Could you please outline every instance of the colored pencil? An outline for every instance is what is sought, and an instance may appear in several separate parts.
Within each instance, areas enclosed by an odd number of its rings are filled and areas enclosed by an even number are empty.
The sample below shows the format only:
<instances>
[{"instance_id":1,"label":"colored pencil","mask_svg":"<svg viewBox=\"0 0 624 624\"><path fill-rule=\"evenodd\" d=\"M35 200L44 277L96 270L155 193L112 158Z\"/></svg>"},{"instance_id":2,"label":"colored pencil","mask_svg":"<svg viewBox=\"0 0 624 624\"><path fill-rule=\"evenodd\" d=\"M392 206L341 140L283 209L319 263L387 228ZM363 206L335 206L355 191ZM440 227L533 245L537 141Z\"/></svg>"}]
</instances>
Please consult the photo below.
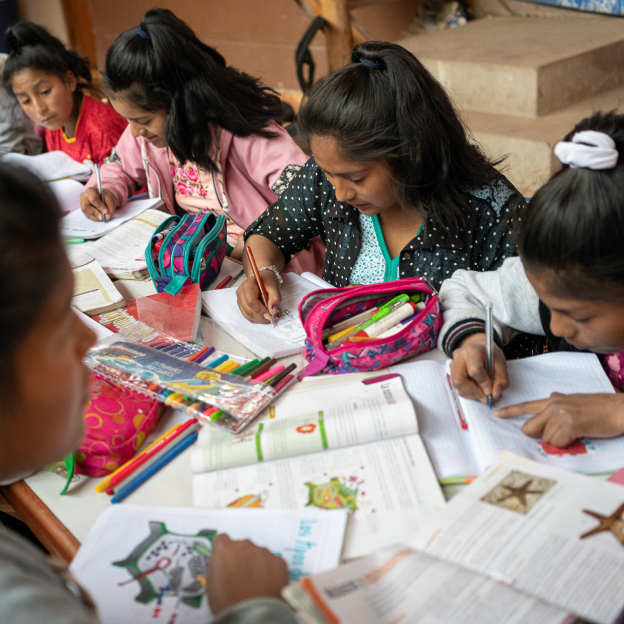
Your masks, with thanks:
<instances>
[{"instance_id":1,"label":"colored pencil","mask_svg":"<svg viewBox=\"0 0 624 624\"><path fill-rule=\"evenodd\" d=\"M185 431L193 425L198 423L197 419L190 419L175 430L171 430L168 434L162 437L155 445L145 452L135 458L122 470L111 477L110 484L115 486L132 474L138 468L162 449L167 447L179 437Z\"/></svg>"},{"instance_id":2,"label":"colored pencil","mask_svg":"<svg viewBox=\"0 0 624 624\"><path fill-rule=\"evenodd\" d=\"M252 251L250 247L246 246L245 248L252 270L255 279L259 288L263 304L269 313L271 320L272 325L275 326L275 321L274 316L269 307L268 298L268 294L260 276Z\"/></svg>"},{"instance_id":3,"label":"colored pencil","mask_svg":"<svg viewBox=\"0 0 624 624\"><path fill-rule=\"evenodd\" d=\"M260 365L249 374L249 379L254 379L263 373L271 369L277 362L276 358L272 358Z\"/></svg>"},{"instance_id":4,"label":"colored pencil","mask_svg":"<svg viewBox=\"0 0 624 624\"><path fill-rule=\"evenodd\" d=\"M194 443L197 439L198 435L195 433L189 436L163 456L157 462L122 489L111 499L111 504L116 504L122 501L158 472L176 457Z\"/></svg>"},{"instance_id":5,"label":"colored pencil","mask_svg":"<svg viewBox=\"0 0 624 624\"><path fill-rule=\"evenodd\" d=\"M216 286L215 290L218 290L223 288L233 279L231 275L230 275L220 282L218 286Z\"/></svg>"},{"instance_id":6,"label":"colored pencil","mask_svg":"<svg viewBox=\"0 0 624 624\"><path fill-rule=\"evenodd\" d=\"M199 364L203 362L215 352L215 348L213 347L209 347L208 350L195 359L195 363Z\"/></svg>"},{"instance_id":7,"label":"colored pencil","mask_svg":"<svg viewBox=\"0 0 624 624\"><path fill-rule=\"evenodd\" d=\"M285 368L283 364L280 364L258 376L253 379L254 384L262 383L269 380Z\"/></svg>"},{"instance_id":8,"label":"colored pencil","mask_svg":"<svg viewBox=\"0 0 624 624\"><path fill-rule=\"evenodd\" d=\"M101 493L106 491L110 484L112 478L123 470L142 455L151 449L165 438L182 426L182 424L177 424L168 430L144 449L137 455L133 457L126 462L115 471L109 475L95 487L96 492Z\"/></svg>"},{"instance_id":9,"label":"colored pencil","mask_svg":"<svg viewBox=\"0 0 624 624\"><path fill-rule=\"evenodd\" d=\"M221 356L220 356L208 364L207 365L208 367L215 368L215 369L224 363L229 360L229 355L225 354Z\"/></svg>"},{"instance_id":10,"label":"colored pencil","mask_svg":"<svg viewBox=\"0 0 624 624\"><path fill-rule=\"evenodd\" d=\"M296 369L296 365L297 364L293 363L285 368L269 381L268 380L268 385L274 388L279 382Z\"/></svg>"}]
</instances>

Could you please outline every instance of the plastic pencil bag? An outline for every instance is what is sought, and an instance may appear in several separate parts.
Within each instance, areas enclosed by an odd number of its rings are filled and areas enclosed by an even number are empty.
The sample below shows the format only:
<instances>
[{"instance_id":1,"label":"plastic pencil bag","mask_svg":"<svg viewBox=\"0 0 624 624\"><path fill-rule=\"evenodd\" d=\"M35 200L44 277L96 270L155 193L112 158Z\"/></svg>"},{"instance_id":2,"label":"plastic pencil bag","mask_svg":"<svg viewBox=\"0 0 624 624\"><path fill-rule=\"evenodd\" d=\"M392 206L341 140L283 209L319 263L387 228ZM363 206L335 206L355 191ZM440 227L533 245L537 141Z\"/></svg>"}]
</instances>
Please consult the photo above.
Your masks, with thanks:
<instances>
[{"instance_id":1,"label":"plastic pencil bag","mask_svg":"<svg viewBox=\"0 0 624 624\"><path fill-rule=\"evenodd\" d=\"M315 291L305 296L299 307L299 313L306 333L305 356L309 363L299 375L300 379L320 372L334 374L371 371L386 367L428 351L436 346L437 337L442 324L442 317L439 299L431 286L422 278L406 278L400 280L358 287ZM336 348L327 349L327 335L332 327L343 321L376 307L403 293L410 295L419 295L422 309L396 333L390 336L356 342L348 341Z\"/></svg>"},{"instance_id":2,"label":"plastic pencil bag","mask_svg":"<svg viewBox=\"0 0 624 624\"><path fill-rule=\"evenodd\" d=\"M233 433L238 433L269 405L277 395L272 388L250 383L241 378L174 357L163 351L131 340L118 334L88 353L86 359L87 364L93 372L110 381L179 409L184 409L189 415L226 429ZM216 409L225 413L216 420L210 418Z\"/></svg>"}]
</instances>

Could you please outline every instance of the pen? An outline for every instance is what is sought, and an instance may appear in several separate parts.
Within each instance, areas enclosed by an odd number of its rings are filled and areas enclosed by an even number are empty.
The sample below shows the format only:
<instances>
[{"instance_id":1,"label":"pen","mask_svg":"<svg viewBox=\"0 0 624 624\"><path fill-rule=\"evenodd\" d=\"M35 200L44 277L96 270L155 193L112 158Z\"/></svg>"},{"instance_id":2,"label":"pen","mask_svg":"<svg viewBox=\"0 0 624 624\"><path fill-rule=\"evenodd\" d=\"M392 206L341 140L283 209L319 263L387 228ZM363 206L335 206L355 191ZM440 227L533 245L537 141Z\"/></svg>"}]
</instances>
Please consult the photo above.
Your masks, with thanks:
<instances>
[{"instance_id":1,"label":"pen","mask_svg":"<svg viewBox=\"0 0 624 624\"><path fill-rule=\"evenodd\" d=\"M103 193L101 179L100 169L98 164L95 164L96 173L98 189L99 197L100 200L103 201ZM103 218L103 222L105 225L106 221L106 217L105 213L102 213Z\"/></svg>"},{"instance_id":2,"label":"pen","mask_svg":"<svg viewBox=\"0 0 624 624\"><path fill-rule=\"evenodd\" d=\"M186 438L167 453L161 457L158 461L114 495L110 502L114 504L122 501L144 483L157 473L161 469L190 446L197 440L198 434L194 433Z\"/></svg>"},{"instance_id":3,"label":"pen","mask_svg":"<svg viewBox=\"0 0 624 624\"><path fill-rule=\"evenodd\" d=\"M492 382L493 368L493 337L492 314L492 302L486 302L486 344L487 366L487 373ZM492 396L491 393L488 397L488 408L492 408Z\"/></svg>"},{"instance_id":4,"label":"pen","mask_svg":"<svg viewBox=\"0 0 624 624\"><path fill-rule=\"evenodd\" d=\"M261 279L252 251L250 247L246 246L245 249L248 256L249 261L261 295L262 300L264 305L268 311L271 317L271 322L274 327L275 325L275 321L274 316L269 308L268 299L268 295L265 287Z\"/></svg>"}]
</instances>

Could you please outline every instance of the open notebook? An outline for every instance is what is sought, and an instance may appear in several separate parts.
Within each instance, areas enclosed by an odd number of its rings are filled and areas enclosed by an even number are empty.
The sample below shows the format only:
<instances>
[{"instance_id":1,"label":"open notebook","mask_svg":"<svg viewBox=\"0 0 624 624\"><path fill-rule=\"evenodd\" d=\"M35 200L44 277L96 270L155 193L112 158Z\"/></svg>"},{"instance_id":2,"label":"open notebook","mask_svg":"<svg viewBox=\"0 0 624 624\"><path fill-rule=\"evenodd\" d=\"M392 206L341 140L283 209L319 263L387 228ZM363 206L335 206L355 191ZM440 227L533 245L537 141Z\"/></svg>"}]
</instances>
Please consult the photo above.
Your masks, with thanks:
<instances>
[{"instance_id":1,"label":"open notebook","mask_svg":"<svg viewBox=\"0 0 624 624\"><path fill-rule=\"evenodd\" d=\"M346 512L323 513L315 509L278 511L246 509L206 510L166 507L135 506L123 504L111 507L100 516L86 538L72 562L70 570L95 601L102 624L149 624L205 624L212 619L206 596L206 582L214 537L219 533L226 533L234 540L247 539L280 555L286 560L292 580L332 569L339 564L347 520Z\"/></svg>"},{"instance_id":2,"label":"open notebook","mask_svg":"<svg viewBox=\"0 0 624 624\"><path fill-rule=\"evenodd\" d=\"M237 437L204 427L192 455L193 475L193 504L202 507L250 506L269 509L318 507L325 510L346 509L354 512L345 544L345 557L350 558L365 555L398 540L408 541L421 523L444 505L444 498L420 436L413 406L398 375L388 375L367 379L362 375L344 375L297 384L264 412L257 423Z\"/></svg>"},{"instance_id":3,"label":"open notebook","mask_svg":"<svg viewBox=\"0 0 624 624\"><path fill-rule=\"evenodd\" d=\"M54 151L32 156L14 153L6 154L1 158L2 161L25 167L42 179L49 182L66 178L73 178L85 181L91 176L92 172L89 166L74 160L70 156L64 152L58 150Z\"/></svg>"},{"instance_id":4,"label":"open notebook","mask_svg":"<svg viewBox=\"0 0 624 624\"><path fill-rule=\"evenodd\" d=\"M312 274L306 273L302 275L287 273L282 276L284 281L281 287L282 303L280 307L281 313L275 326L251 323L244 318L238 307L236 289L226 289L202 293L202 306L205 312L229 334L260 358L269 357L280 358L299 353L305 341L305 332L299 318L298 307L304 296L311 292L324 288L334 288L330 284Z\"/></svg>"},{"instance_id":5,"label":"open notebook","mask_svg":"<svg viewBox=\"0 0 624 624\"><path fill-rule=\"evenodd\" d=\"M507 362L511 385L491 409L479 402L461 398L451 386L447 367L436 362L424 361L395 365L390 370L401 375L407 391L413 400L419 424L419 429L439 479L471 474L481 474L496 458L502 450L509 450L522 456L555 466L580 472L593 473L618 470L624 463L624 438L580 440L568 449L558 449L526 436L521 432L521 426L530 416L502 420L494 418L492 412L499 408L526 401L548 398L552 392L570 393L614 393L613 388L596 355L588 353L559 352Z\"/></svg>"},{"instance_id":6,"label":"open notebook","mask_svg":"<svg viewBox=\"0 0 624 624\"><path fill-rule=\"evenodd\" d=\"M621 578L624 573L624 545L622 533L623 486L569 473L504 452L483 476L452 499L441 512L426 522L409 545L396 546L318 576L304 579L284 590L287 598L300 612L306 623L391 624L402 622L429 624L570 624L576 621L575 614L592 623L611 624L618 621L624 607Z\"/></svg>"}]
</instances>

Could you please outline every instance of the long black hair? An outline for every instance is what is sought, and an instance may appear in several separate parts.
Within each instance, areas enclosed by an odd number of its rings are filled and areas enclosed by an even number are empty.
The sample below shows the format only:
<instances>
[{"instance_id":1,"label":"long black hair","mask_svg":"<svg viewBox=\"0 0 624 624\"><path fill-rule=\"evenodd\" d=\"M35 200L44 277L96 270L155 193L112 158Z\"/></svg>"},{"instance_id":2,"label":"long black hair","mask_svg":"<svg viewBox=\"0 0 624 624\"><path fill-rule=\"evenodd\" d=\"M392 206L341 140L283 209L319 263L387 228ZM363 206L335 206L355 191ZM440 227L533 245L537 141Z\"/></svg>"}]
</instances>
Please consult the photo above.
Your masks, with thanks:
<instances>
[{"instance_id":1,"label":"long black hair","mask_svg":"<svg viewBox=\"0 0 624 624\"><path fill-rule=\"evenodd\" d=\"M60 262L67 262L60 236L61 209L48 187L34 175L24 169L0 162L0 393L4 393L8 381L12 381L11 372L17 348L37 322L44 309L44 304L58 284Z\"/></svg>"},{"instance_id":2,"label":"long black hair","mask_svg":"<svg viewBox=\"0 0 624 624\"><path fill-rule=\"evenodd\" d=\"M610 113L597 113L581 121L563 140L569 141L576 132L591 130L603 132L612 138L619 153L617 164L613 169L595 170L583 168L572 168L566 165L536 192L520 222L517 234L519 253L528 269L533 272L548 270L556 275L556 283L551 282L558 293L583 299L612 300L624 301L624 115Z\"/></svg>"},{"instance_id":3,"label":"long black hair","mask_svg":"<svg viewBox=\"0 0 624 624\"><path fill-rule=\"evenodd\" d=\"M71 50L67 50L61 41L52 35L43 27L31 22L20 22L10 27L6 32L5 38L8 56L5 62L2 74L3 83L8 92L13 93L11 85L13 76L19 71L30 68L42 71L49 74L56 75L63 80L68 70L73 72L78 81L77 87L78 91L84 86L91 85L92 79L88 61Z\"/></svg>"},{"instance_id":4,"label":"long black hair","mask_svg":"<svg viewBox=\"0 0 624 624\"><path fill-rule=\"evenodd\" d=\"M500 163L490 161L476 145L469 141L466 131L454 107L444 89L419 61L403 47L386 42L365 42L354 47L349 64L316 83L304 97L297 121L302 136L308 140L314 135L334 137L345 157L356 162L386 160L394 176L394 195L399 205L414 205L423 215L427 213L432 223L453 230L475 217L474 212L467 204L462 191L491 183L497 174L492 166Z\"/></svg>"},{"instance_id":5,"label":"long black hair","mask_svg":"<svg viewBox=\"0 0 624 624\"><path fill-rule=\"evenodd\" d=\"M148 112L166 112L165 139L173 154L181 163L192 162L211 172L217 168L211 157L213 139L209 123L212 122L238 136L258 135L269 138L277 135L266 127L273 120L280 120L282 113L281 103L274 91L261 85L258 80L227 66L223 57L216 50L200 41L189 26L167 9L153 9L146 13L138 29L133 28L121 34L107 52L104 74L104 86L111 98L121 98Z\"/></svg>"}]
</instances>

